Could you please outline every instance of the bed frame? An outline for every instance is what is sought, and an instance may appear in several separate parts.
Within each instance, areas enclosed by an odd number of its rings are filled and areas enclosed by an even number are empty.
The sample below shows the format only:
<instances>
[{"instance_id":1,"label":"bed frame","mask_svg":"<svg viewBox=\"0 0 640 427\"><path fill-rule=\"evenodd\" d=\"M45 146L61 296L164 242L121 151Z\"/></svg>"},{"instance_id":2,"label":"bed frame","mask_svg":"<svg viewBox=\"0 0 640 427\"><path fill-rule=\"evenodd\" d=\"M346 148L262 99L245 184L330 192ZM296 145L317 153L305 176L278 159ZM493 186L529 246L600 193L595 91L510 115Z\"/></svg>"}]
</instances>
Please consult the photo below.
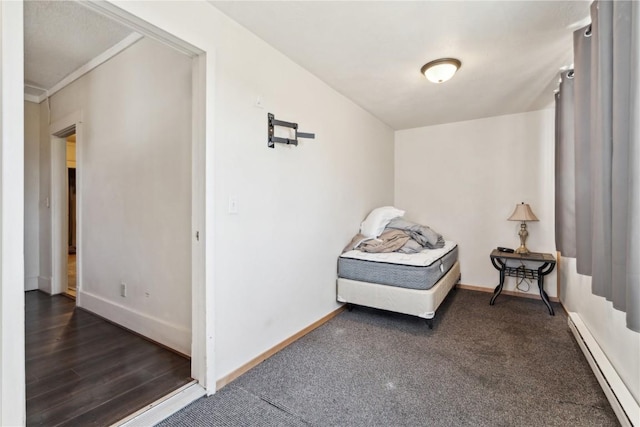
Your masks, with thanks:
<instances>
[{"instance_id":1,"label":"bed frame","mask_svg":"<svg viewBox=\"0 0 640 427\"><path fill-rule=\"evenodd\" d=\"M433 320L436 310L450 291L461 278L459 261L456 261L449 271L431 288L427 290L418 290L358 281L341 278L337 278L337 301L345 303L358 305L381 309L420 317L425 319L429 328L433 328Z\"/></svg>"}]
</instances>

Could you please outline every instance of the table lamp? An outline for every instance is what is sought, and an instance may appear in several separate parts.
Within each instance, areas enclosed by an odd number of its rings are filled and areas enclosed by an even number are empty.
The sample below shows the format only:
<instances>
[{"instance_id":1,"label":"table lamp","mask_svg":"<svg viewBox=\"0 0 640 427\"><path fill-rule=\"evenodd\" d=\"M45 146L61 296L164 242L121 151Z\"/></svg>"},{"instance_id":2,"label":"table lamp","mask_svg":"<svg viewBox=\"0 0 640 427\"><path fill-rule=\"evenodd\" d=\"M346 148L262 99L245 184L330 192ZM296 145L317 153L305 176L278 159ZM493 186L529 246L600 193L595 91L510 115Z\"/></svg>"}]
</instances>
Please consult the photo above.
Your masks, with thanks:
<instances>
[{"instance_id":1,"label":"table lamp","mask_svg":"<svg viewBox=\"0 0 640 427\"><path fill-rule=\"evenodd\" d=\"M529 205L522 202L521 204L517 204L515 209L511 216L507 219L510 221L521 221L521 226L518 234L520 238L520 246L515 251L515 253L522 254L527 254L530 252L527 248L525 244L528 234L526 223L526 221L539 221L539 220L532 211Z\"/></svg>"}]
</instances>

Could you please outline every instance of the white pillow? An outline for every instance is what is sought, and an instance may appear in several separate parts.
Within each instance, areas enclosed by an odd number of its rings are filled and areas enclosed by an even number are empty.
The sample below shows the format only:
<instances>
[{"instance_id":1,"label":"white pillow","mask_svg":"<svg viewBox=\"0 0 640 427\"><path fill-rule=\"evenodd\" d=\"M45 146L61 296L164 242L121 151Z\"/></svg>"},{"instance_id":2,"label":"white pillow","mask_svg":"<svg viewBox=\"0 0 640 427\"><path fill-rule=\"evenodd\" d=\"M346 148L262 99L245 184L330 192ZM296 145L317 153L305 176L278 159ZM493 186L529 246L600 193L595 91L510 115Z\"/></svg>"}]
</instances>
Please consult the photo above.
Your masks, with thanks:
<instances>
[{"instance_id":1,"label":"white pillow","mask_svg":"<svg viewBox=\"0 0 640 427\"><path fill-rule=\"evenodd\" d=\"M405 214L405 211L397 209L392 206L387 206L374 209L361 224L360 233L366 237L371 238L376 238L381 234L388 223L394 218L401 217Z\"/></svg>"}]
</instances>

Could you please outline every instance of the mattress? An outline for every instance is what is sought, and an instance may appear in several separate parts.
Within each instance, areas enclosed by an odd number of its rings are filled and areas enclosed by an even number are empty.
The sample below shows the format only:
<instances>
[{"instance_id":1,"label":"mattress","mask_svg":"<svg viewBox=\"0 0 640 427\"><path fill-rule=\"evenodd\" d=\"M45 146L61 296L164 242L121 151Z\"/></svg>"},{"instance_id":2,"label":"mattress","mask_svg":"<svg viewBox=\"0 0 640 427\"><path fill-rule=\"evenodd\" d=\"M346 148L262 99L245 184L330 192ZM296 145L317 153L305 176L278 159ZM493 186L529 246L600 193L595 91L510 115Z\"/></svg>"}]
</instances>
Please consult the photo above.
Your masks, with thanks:
<instances>
[{"instance_id":1,"label":"mattress","mask_svg":"<svg viewBox=\"0 0 640 427\"><path fill-rule=\"evenodd\" d=\"M427 250L415 254L391 253L367 253L355 250L344 253L338 258L338 277L358 281L411 289L425 290L429 289L448 272L458 259L458 251L457 244L446 240L444 248Z\"/></svg>"}]
</instances>

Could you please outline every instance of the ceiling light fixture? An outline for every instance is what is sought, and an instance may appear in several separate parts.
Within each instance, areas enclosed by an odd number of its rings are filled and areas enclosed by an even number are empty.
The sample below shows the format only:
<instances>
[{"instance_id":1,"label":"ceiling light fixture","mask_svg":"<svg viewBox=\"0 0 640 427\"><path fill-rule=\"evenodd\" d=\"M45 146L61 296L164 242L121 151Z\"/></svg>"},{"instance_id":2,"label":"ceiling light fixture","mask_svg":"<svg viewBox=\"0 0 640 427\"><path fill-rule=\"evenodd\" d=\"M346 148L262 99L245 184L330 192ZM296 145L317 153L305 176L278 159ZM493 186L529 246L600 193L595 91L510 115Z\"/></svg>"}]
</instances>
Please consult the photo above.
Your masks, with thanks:
<instances>
[{"instance_id":1,"label":"ceiling light fixture","mask_svg":"<svg viewBox=\"0 0 640 427\"><path fill-rule=\"evenodd\" d=\"M442 83L452 78L457 71L461 67L461 63L458 59L452 58L442 58L430 62L424 65L421 69L421 73L430 81L434 83Z\"/></svg>"}]
</instances>

